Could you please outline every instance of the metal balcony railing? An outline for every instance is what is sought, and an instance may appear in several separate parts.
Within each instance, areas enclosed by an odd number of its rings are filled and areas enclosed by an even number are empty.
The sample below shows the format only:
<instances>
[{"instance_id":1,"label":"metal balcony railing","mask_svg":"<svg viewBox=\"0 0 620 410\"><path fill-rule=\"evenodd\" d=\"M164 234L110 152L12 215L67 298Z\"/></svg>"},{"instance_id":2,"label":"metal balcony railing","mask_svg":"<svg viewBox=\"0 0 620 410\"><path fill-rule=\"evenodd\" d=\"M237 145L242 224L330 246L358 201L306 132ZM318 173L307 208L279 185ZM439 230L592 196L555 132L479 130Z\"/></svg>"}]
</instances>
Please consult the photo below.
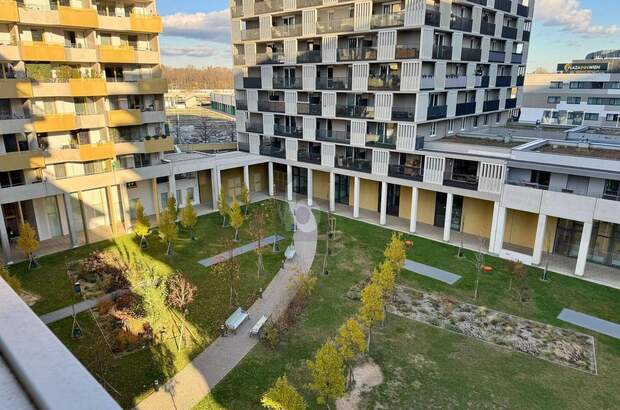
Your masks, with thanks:
<instances>
[{"instance_id":1,"label":"metal balcony railing","mask_svg":"<svg viewBox=\"0 0 620 410\"><path fill-rule=\"evenodd\" d=\"M337 50L337 55L338 61L358 61L377 60L377 47L359 47L357 48L341 48Z\"/></svg>"},{"instance_id":2,"label":"metal balcony railing","mask_svg":"<svg viewBox=\"0 0 620 410\"><path fill-rule=\"evenodd\" d=\"M301 128L279 124L274 124L274 134L280 136L296 138L303 138L303 129Z\"/></svg>"},{"instance_id":3,"label":"metal balcony railing","mask_svg":"<svg viewBox=\"0 0 620 410\"><path fill-rule=\"evenodd\" d=\"M256 58L256 62L258 65L277 64L284 64L285 60L285 55L281 52L273 52L271 53L263 53L257 54Z\"/></svg>"},{"instance_id":4,"label":"metal balcony railing","mask_svg":"<svg viewBox=\"0 0 620 410\"><path fill-rule=\"evenodd\" d=\"M415 121L415 107L400 107L396 106L392 108L392 120L397 121Z\"/></svg>"},{"instance_id":5,"label":"metal balcony railing","mask_svg":"<svg viewBox=\"0 0 620 410\"><path fill-rule=\"evenodd\" d=\"M319 152L315 152L303 150L299 151L298 152L297 159L302 162L318 164L321 164L321 153Z\"/></svg>"},{"instance_id":6,"label":"metal balcony railing","mask_svg":"<svg viewBox=\"0 0 620 410\"><path fill-rule=\"evenodd\" d=\"M272 38L294 37L301 36L302 30L302 24L295 24L293 25L288 25L276 26L272 27Z\"/></svg>"},{"instance_id":7,"label":"metal balcony railing","mask_svg":"<svg viewBox=\"0 0 620 410\"><path fill-rule=\"evenodd\" d=\"M354 27L354 18L342 18L344 19L328 20L317 20L317 33L322 34L338 32L348 32L353 31Z\"/></svg>"},{"instance_id":8,"label":"metal balcony railing","mask_svg":"<svg viewBox=\"0 0 620 410\"><path fill-rule=\"evenodd\" d=\"M458 116L474 114L476 110L476 102L469 102L465 103L458 103L456 106L456 116Z\"/></svg>"},{"instance_id":9,"label":"metal balcony railing","mask_svg":"<svg viewBox=\"0 0 620 410\"><path fill-rule=\"evenodd\" d=\"M297 113L301 115L313 115L320 116L322 113L322 108L321 104L317 104L301 102L297 104Z\"/></svg>"},{"instance_id":10,"label":"metal balcony railing","mask_svg":"<svg viewBox=\"0 0 620 410\"><path fill-rule=\"evenodd\" d=\"M285 102L281 101L259 100L258 105L258 111L269 112L284 113L285 111Z\"/></svg>"},{"instance_id":11,"label":"metal balcony railing","mask_svg":"<svg viewBox=\"0 0 620 410\"><path fill-rule=\"evenodd\" d=\"M285 158L286 154L284 146L279 145L275 145L265 144L266 145L261 145L259 149L260 154L263 155L280 158Z\"/></svg>"},{"instance_id":12,"label":"metal balcony railing","mask_svg":"<svg viewBox=\"0 0 620 410\"><path fill-rule=\"evenodd\" d=\"M439 27L440 23L440 11L437 9L427 9L425 15L425 24L430 26Z\"/></svg>"},{"instance_id":13,"label":"metal balcony railing","mask_svg":"<svg viewBox=\"0 0 620 410\"><path fill-rule=\"evenodd\" d=\"M298 52L297 59L297 63L301 64L306 63L320 63L322 60L322 54L321 50L305 50L307 51L302 51Z\"/></svg>"},{"instance_id":14,"label":"metal balcony railing","mask_svg":"<svg viewBox=\"0 0 620 410\"><path fill-rule=\"evenodd\" d=\"M395 57L398 59L412 59L419 58L419 49L417 46L404 44L397 44L395 51Z\"/></svg>"},{"instance_id":15,"label":"metal balcony railing","mask_svg":"<svg viewBox=\"0 0 620 410\"><path fill-rule=\"evenodd\" d=\"M453 15L451 16L450 27L451 29L456 30L467 32L471 32L472 31L473 21L471 18L461 17Z\"/></svg>"},{"instance_id":16,"label":"metal balcony railing","mask_svg":"<svg viewBox=\"0 0 620 410\"><path fill-rule=\"evenodd\" d=\"M451 60L452 58L452 48L451 46L439 45L433 45L433 57L434 59L438 59Z\"/></svg>"},{"instance_id":17,"label":"metal balcony railing","mask_svg":"<svg viewBox=\"0 0 620 410\"><path fill-rule=\"evenodd\" d=\"M260 77L247 77L243 78L243 87L247 89L247 88L251 88L252 89L257 88L257 89L262 87L262 82Z\"/></svg>"},{"instance_id":18,"label":"metal balcony railing","mask_svg":"<svg viewBox=\"0 0 620 410\"><path fill-rule=\"evenodd\" d=\"M351 85L352 79L348 77L334 77L332 78L322 77L317 79L317 83L316 86L318 90L351 90Z\"/></svg>"},{"instance_id":19,"label":"metal balcony railing","mask_svg":"<svg viewBox=\"0 0 620 410\"><path fill-rule=\"evenodd\" d=\"M388 176L399 178L417 181L423 181L423 167L418 167L403 165L390 165L388 171Z\"/></svg>"},{"instance_id":20,"label":"metal balcony railing","mask_svg":"<svg viewBox=\"0 0 620 410\"><path fill-rule=\"evenodd\" d=\"M291 78L273 77L273 88L278 89L302 89L302 78Z\"/></svg>"},{"instance_id":21,"label":"metal balcony railing","mask_svg":"<svg viewBox=\"0 0 620 410\"><path fill-rule=\"evenodd\" d=\"M371 19L371 28L395 27L404 25L405 15L405 11L400 11L398 12L385 14L373 15Z\"/></svg>"},{"instance_id":22,"label":"metal balcony railing","mask_svg":"<svg viewBox=\"0 0 620 410\"><path fill-rule=\"evenodd\" d=\"M483 107L483 111L486 112L495 111L499 110L499 106L500 102L499 100L486 100L488 101L484 101Z\"/></svg>"},{"instance_id":23,"label":"metal balcony railing","mask_svg":"<svg viewBox=\"0 0 620 410\"><path fill-rule=\"evenodd\" d=\"M259 122L247 122L245 128L247 132L257 133L259 134L263 133L263 124Z\"/></svg>"},{"instance_id":24,"label":"metal balcony railing","mask_svg":"<svg viewBox=\"0 0 620 410\"><path fill-rule=\"evenodd\" d=\"M481 61L481 56L482 50L478 48L462 48L461 56L461 60L466 61L472 61L474 62Z\"/></svg>"},{"instance_id":25,"label":"metal balcony railing","mask_svg":"<svg viewBox=\"0 0 620 410\"><path fill-rule=\"evenodd\" d=\"M324 129L317 129L316 132L316 138L318 141L339 143L343 143L348 144L350 141L350 136L349 132L345 131L330 130Z\"/></svg>"},{"instance_id":26,"label":"metal balcony railing","mask_svg":"<svg viewBox=\"0 0 620 410\"><path fill-rule=\"evenodd\" d=\"M368 80L368 89L378 91L390 91L388 90L396 91L400 90L400 75L396 74L390 75L386 77L373 77L371 74Z\"/></svg>"},{"instance_id":27,"label":"metal balcony railing","mask_svg":"<svg viewBox=\"0 0 620 410\"><path fill-rule=\"evenodd\" d=\"M459 188L471 190L478 190L478 179L477 175L467 174L446 173L444 176L444 185Z\"/></svg>"},{"instance_id":28,"label":"metal balcony railing","mask_svg":"<svg viewBox=\"0 0 620 410\"><path fill-rule=\"evenodd\" d=\"M481 22L481 26L480 30L481 34L493 36L495 35L496 27L495 23L483 22L485 21Z\"/></svg>"},{"instance_id":29,"label":"metal balcony railing","mask_svg":"<svg viewBox=\"0 0 620 410\"><path fill-rule=\"evenodd\" d=\"M427 112L427 119L430 120L445 118L447 115L447 105L439 105L435 106L429 106Z\"/></svg>"},{"instance_id":30,"label":"metal balcony railing","mask_svg":"<svg viewBox=\"0 0 620 410\"><path fill-rule=\"evenodd\" d=\"M337 158L336 163L336 168L346 169L361 172L370 173L372 169L372 164L371 160L363 159L359 159L341 156Z\"/></svg>"},{"instance_id":31,"label":"metal balcony railing","mask_svg":"<svg viewBox=\"0 0 620 410\"><path fill-rule=\"evenodd\" d=\"M355 118L374 118L374 107L370 106L353 105L345 104L336 104L336 116L340 117Z\"/></svg>"}]
</instances>

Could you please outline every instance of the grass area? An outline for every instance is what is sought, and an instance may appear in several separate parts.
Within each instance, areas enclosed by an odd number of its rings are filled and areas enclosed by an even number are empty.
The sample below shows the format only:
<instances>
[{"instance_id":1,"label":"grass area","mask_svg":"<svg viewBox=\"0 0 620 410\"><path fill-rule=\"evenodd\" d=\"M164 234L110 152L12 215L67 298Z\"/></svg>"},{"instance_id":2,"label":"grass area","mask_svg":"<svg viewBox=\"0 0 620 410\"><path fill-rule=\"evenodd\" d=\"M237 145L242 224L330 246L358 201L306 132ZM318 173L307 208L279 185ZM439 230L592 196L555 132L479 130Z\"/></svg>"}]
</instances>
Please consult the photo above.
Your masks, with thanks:
<instances>
[{"instance_id":1,"label":"grass area","mask_svg":"<svg viewBox=\"0 0 620 410\"><path fill-rule=\"evenodd\" d=\"M40 258L41 267L29 273L23 263L12 267L26 290L36 293L42 298L33 308L36 313L45 313L66 306L76 299L73 294L72 285L66 274L66 262L81 259L94 249L118 249L131 257L142 258L161 272L179 271L198 288L195 300L190 306L187 317L189 326L203 343L178 351L173 338L155 347L149 347L114 360L106 380L110 383L105 386L119 403L128 409L151 392L155 379L161 383L181 369L207 345L219 333L219 327L235 308L229 305L229 289L225 278L216 277L213 268L204 268L198 261L225 251L222 240L233 236L233 228L221 228L222 220L218 213L200 217L195 233L199 240L191 240L188 233L181 231L179 240L175 242L173 256L165 256L165 246L155 235L151 236L148 248L141 254L136 236L129 235ZM277 202L286 217L277 222L269 219L266 237L276 232L285 237L278 252L267 251L264 255L265 273L258 278L254 251L238 257L241 267L239 297L239 304L246 309L255 301L260 287L265 288L279 269L283 258L283 252L293 236L288 230L290 215L287 203ZM70 338L72 322L71 318L52 324L51 329L84 364L97 374L95 353L88 348L100 334L90 313L86 312L77 316L86 336L76 342ZM252 241L247 229L251 221L247 221L240 233L239 246ZM263 205L253 203L253 207Z\"/></svg>"},{"instance_id":2,"label":"grass area","mask_svg":"<svg viewBox=\"0 0 620 410\"><path fill-rule=\"evenodd\" d=\"M465 251L465 258L459 260L456 247L409 235L415 246L408 250L408 258L462 275L463 279L452 287L407 271L402 271L399 281L422 290L447 294L462 300L531 319L592 334L595 338L599 375L593 375L574 370L389 314L385 326L375 331L370 355L384 371L385 383L362 396L362 408L615 408L620 399L620 341L568 325L555 319L562 308L568 307L620 323L620 291L589 283L581 280L552 273L548 284L539 280L540 270L528 268L528 282L531 289L531 300L522 304L514 301L508 288L511 276L509 263L494 257L486 257L485 262L494 267L493 272L481 276L478 301L473 300L475 278L474 253ZM201 410L225 408L238 410L260 408L259 396L270 387L277 377L285 373L316 409L314 398L305 387L309 380L304 363L328 337L332 337L346 318L356 312L359 304L345 297L350 287L365 277L382 258L382 251L392 232L387 229L340 217L336 220L340 238L328 260L330 276L321 276L309 306L296 326L288 332L280 346L274 352L260 343L197 407ZM316 258L314 270L319 271L322 258ZM321 229L325 229L324 218L321 216ZM325 247L320 242L319 251Z\"/></svg>"}]
</instances>

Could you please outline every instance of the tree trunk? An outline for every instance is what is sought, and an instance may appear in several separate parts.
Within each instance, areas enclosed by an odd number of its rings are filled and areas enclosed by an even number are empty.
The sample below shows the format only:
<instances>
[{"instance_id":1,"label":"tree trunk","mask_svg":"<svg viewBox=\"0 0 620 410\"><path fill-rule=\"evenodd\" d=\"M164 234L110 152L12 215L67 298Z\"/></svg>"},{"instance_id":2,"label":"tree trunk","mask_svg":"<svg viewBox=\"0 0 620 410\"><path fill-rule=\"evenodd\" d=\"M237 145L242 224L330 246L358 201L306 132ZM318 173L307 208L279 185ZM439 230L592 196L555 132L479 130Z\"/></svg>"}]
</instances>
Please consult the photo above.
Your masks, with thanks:
<instances>
[{"instance_id":1,"label":"tree trunk","mask_svg":"<svg viewBox=\"0 0 620 410\"><path fill-rule=\"evenodd\" d=\"M180 339L178 350L179 351L180 351L183 345L184 337L185 323L185 319L186 318L182 317L182 322L181 326Z\"/></svg>"},{"instance_id":2,"label":"tree trunk","mask_svg":"<svg viewBox=\"0 0 620 410\"><path fill-rule=\"evenodd\" d=\"M226 217L224 214L223 218L223 222L222 227L226 227Z\"/></svg>"},{"instance_id":3,"label":"tree trunk","mask_svg":"<svg viewBox=\"0 0 620 410\"><path fill-rule=\"evenodd\" d=\"M238 242L239 240L239 236L238 229L236 229L235 232L235 241Z\"/></svg>"},{"instance_id":4,"label":"tree trunk","mask_svg":"<svg viewBox=\"0 0 620 410\"><path fill-rule=\"evenodd\" d=\"M171 256L171 252L172 248L171 249L172 242L170 241L168 241L167 248L167 255Z\"/></svg>"},{"instance_id":5,"label":"tree trunk","mask_svg":"<svg viewBox=\"0 0 620 410\"><path fill-rule=\"evenodd\" d=\"M372 328L370 325L369 328L367 343L367 352L370 353L370 348L371 338Z\"/></svg>"}]
</instances>

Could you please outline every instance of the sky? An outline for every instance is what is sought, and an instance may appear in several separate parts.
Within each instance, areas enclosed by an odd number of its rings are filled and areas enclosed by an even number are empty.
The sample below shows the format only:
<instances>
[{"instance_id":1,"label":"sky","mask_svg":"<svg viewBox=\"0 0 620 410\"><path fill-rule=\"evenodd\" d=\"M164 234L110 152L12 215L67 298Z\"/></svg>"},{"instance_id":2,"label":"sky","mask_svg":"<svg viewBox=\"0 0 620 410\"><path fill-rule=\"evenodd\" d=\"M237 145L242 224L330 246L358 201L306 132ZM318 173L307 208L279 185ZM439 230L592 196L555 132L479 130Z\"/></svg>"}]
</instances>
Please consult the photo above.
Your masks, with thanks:
<instances>
[{"instance_id":1,"label":"sky","mask_svg":"<svg viewBox=\"0 0 620 410\"><path fill-rule=\"evenodd\" d=\"M553 71L557 64L569 62L575 59L584 58L587 53L603 49L620 49L620 26L616 26L620 12L620 0L536 0L536 9L528 62L528 71L541 67ZM185 66L189 64L197 66L231 66L230 24L228 10L228 0L158 0L158 10L160 15L164 16L164 33L161 38L162 57L164 64L174 66Z\"/></svg>"}]
</instances>

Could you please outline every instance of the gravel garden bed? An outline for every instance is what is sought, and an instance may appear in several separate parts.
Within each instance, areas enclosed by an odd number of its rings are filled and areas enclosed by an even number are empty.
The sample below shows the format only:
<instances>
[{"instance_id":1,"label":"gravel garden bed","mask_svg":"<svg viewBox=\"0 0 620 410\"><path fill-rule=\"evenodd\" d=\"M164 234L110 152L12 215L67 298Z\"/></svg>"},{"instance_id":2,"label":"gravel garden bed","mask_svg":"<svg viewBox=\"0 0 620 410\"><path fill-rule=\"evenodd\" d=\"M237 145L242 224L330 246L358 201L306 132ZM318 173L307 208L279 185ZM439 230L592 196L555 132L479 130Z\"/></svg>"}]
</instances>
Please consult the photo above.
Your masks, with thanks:
<instances>
[{"instance_id":1,"label":"gravel garden bed","mask_svg":"<svg viewBox=\"0 0 620 410\"><path fill-rule=\"evenodd\" d=\"M505 313L458 301L447 296L425 293L403 286L397 286L394 296L387 307L387 312L468 336L489 343L523 353L564 366L595 374L597 373L594 338L589 335L510 315Z\"/></svg>"}]
</instances>

